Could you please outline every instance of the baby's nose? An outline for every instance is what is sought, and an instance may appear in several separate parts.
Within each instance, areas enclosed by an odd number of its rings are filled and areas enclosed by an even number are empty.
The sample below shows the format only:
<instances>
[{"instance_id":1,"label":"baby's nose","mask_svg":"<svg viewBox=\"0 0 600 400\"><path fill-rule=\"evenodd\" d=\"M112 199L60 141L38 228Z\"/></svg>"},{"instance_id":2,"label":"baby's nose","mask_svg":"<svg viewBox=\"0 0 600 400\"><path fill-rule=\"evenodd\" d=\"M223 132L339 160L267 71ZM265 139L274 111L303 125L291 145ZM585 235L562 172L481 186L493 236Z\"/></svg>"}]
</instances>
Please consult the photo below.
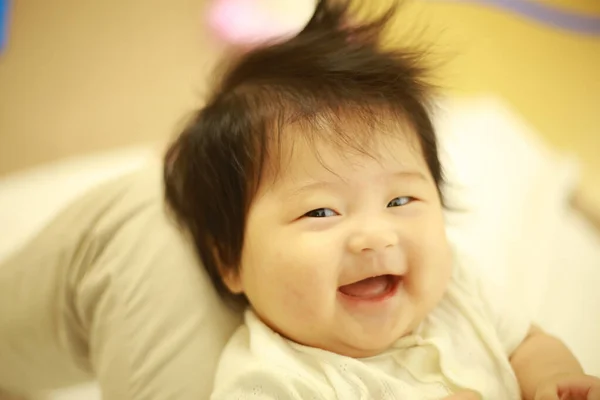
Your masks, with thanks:
<instances>
[{"instance_id":1,"label":"baby's nose","mask_svg":"<svg viewBox=\"0 0 600 400\"><path fill-rule=\"evenodd\" d=\"M386 229L381 229L379 230L374 230L357 232L349 238L348 245L351 252L355 253L378 252L397 245L399 241L397 233L392 230Z\"/></svg>"}]
</instances>

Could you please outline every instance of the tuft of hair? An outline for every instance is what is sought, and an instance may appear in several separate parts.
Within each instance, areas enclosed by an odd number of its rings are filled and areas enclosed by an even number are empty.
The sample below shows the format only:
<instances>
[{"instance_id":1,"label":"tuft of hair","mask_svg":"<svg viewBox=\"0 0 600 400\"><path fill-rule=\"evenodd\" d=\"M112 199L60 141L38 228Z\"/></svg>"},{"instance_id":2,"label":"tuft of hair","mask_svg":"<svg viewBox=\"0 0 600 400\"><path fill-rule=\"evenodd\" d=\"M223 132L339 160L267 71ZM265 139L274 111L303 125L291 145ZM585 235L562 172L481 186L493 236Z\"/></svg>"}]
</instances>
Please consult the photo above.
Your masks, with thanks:
<instances>
[{"instance_id":1,"label":"tuft of hair","mask_svg":"<svg viewBox=\"0 0 600 400\"><path fill-rule=\"evenodd\" d=\"M238 272L244 240L247 213L261 181L266 163L276 158L277 145L291 124L301 124L301 138L311 143L317 139L363 151L380 129L342 129L350 123L358 123L373 127L383 119L403 123L411 128L440 192L442 173L438 154L436 137L428 108L431 90L426 81L428 70L424 61L426 53L412 48L381 49L380 38L398 6L393 6L376 19L361 23L353 19L347 2L321 0L312 19L298 36L276 43L266 44L242 54L225 72L210 97L168 149L164 162L164 178L166 202L178 220L190 234L201 261L217 292L232 305L246 305L245 296L230 294L220 276L228 271Z\"/></svg>"}]
</instances>

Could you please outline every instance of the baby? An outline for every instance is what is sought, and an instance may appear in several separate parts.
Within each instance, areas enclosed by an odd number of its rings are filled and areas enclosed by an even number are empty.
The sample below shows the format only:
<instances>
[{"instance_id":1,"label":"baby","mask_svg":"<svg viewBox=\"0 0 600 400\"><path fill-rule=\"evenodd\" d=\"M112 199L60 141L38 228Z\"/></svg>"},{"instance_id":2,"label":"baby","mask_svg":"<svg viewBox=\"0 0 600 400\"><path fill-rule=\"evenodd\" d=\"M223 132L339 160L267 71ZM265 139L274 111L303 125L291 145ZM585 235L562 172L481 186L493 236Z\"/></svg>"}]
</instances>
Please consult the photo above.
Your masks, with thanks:
<instances>
[{"instance_id":1,"label":"baby","mask_svg":"<svg viewBox=\"0 0 600 400\"><path fill-rule=\"evenodd\" d=\"M544 333L519 311L488 299L488 291L455 255L445 234L441 168L434 130L427 105L430 91L424 79L423 55L415 50L384 50L378 45L380 34L394 11L369 24L352 24L347 6L321 1L311 22L297 37L247 52L225 74L213 96L168 151L165 164L166 194L169 204L190 233L209 276L224 299L247 308L244 325L233 335L223 354L217 373L212 399L471 399L600 399L600 379L585 375L573 355L560 341Z\"/></svg>"}]
</instances>

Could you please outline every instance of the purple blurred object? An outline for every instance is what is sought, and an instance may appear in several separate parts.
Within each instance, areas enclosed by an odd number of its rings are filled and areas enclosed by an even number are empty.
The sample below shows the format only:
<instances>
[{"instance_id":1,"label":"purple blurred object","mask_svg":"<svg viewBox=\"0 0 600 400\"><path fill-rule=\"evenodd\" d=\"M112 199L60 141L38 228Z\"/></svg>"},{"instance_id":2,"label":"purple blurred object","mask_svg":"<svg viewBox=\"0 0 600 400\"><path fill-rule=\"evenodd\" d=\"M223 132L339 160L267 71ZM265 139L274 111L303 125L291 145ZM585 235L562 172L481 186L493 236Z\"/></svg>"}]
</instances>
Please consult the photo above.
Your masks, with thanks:
<instances>
[{"instance_id":1,"label":"purple blurred object","mask_svg":"<svg viewBox=\"0 0 600 400\"><path fill-rule=\"evenodd\" d=\"M473 3L499 7L544 24L576 33L596 36L600 34L600 16L569 11L545 4L538 1L528 0L436 0L454 2Z\"/></svg>"}]
</instances>

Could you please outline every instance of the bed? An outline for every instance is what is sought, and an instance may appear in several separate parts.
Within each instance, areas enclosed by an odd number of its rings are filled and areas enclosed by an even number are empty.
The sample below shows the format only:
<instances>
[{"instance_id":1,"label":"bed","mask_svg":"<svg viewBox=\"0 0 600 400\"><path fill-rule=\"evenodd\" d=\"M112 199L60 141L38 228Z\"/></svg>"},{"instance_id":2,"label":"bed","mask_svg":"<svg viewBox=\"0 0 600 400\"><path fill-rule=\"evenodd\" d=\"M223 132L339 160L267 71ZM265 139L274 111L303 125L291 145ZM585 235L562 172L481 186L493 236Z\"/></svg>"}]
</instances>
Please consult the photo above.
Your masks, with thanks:
<instances>
[{"instance_id":1,"label":"bed","mask_svg":"<svg viewBox=\"0 0 600 400\"><path fill-rule=\"evenodd\" d=\"M482 267L482 273L494 280L516 301L522 302L543 328L563 339L579 358L588 373L600 376L600 233L587 217L572 206L572 198L577 186L578 172L576 161L545 146L515 112L496 98L481 98L464 101L442 101L438 110L438 126L441 136L442 155L451 184L448 189L449 198L459 202L467 212L448 213L449 234L453 241L469 252ZM0 178L0 259L22 243L71 200L98 183L140 167L160 155L155 146L141 146L70 159ZM35 399L60 400L94 400L102 397L93 382L87 385L51 393L40 393Z\"/></svg>"}]
</instances>

